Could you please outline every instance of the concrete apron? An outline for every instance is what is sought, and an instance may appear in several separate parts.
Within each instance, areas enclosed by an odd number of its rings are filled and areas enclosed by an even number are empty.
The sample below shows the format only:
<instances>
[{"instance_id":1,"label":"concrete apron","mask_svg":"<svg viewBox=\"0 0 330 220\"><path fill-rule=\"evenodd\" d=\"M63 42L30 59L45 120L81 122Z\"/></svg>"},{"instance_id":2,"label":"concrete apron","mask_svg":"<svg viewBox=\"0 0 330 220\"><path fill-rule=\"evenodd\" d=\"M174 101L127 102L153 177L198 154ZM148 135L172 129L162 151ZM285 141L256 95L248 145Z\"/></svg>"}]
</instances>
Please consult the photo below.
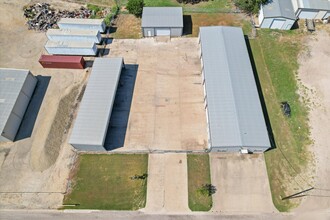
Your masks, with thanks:
<instances>
[{"instance_id":1,"label":"concrete apron","mask_svg":"<svg viewBox=\"0 0 330 220\"><path fill-rule=\"evenodd\" d=\"M177 154L170 153L166 154L149 154L148 177L147 198L147 202L146 207L143 211L148 212L152 212L181 213L185 213L190 212L188 205L188 187L187 164L187 157L185 153Z\"/></svg>"}]
</instances>

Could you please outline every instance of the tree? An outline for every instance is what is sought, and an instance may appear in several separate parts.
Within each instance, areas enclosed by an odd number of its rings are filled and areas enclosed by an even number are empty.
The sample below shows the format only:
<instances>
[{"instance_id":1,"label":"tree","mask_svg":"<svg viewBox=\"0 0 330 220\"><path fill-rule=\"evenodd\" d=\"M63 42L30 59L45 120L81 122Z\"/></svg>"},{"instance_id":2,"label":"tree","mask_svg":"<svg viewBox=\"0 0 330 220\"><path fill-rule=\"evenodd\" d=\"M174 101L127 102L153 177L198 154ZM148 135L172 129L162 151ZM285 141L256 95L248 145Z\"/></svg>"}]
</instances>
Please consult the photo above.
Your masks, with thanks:
<instances>
[{"instance_id":1,"label":"tree","mask_svg":"<svg viewBox=\"0 0 330 220\"><path fill-rule=\"evenodd\" d=\"M197 4L201 2L206 2L210 0L177 0L178 3L191 4Z\"/></svg>"},{"instance_id":2,"label":"tree","mask_svg":"<svg viewBox=\"0 0 330 220\"><path fill-rule=\"evenodd\" d=\"M235 5L242 10L250 14L257 14L259 11L261 4L265 4L270 0L234 0Z\"/></svg>"},{"instance_id":3,"label":"tree","mask_svg":"<svg viewBox=\"0 0 330 220\"><path fill-rule=\"evenodd\" d=\"M126 8L128 9L129 13L133 14L138 17L140 17L142 14L143 9L144 5L144 1L142 0L129 0L127 4L127 7Z\"/></svg>"}]
</instances>

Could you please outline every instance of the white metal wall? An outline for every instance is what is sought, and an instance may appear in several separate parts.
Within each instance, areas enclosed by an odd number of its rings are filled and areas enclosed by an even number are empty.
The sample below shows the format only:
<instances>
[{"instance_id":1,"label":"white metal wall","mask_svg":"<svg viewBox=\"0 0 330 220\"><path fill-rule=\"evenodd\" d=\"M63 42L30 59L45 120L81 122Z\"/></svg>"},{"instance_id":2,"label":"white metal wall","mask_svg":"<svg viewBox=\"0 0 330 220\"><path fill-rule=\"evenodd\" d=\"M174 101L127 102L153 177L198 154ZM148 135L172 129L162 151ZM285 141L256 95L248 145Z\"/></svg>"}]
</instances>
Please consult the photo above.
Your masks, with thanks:
<instances>
[{"instance_id":1,"label":"white metal wall","mask_svg":"<svg viewBox=\"0 0 330 220\"><path fill-rule=\"evenodd\" d=\"M296 21L292 20L283 18L276 19L278 18L264 18L262 22L260 27L263 28L277 29L284 30L290 30L295 22ZM278 24L280 23L275 23L279 20L283 21L280 26Z\"/></svg>"},{"instance_id":2,"label":"white metal wall","mask_svg":"<svg viewBox=\"0 0 330 220\"><path fill-rule=\"evenodd\" d=\"M45 46L45 48L49 54L64 55L80 55L91 56L95 56L97 52L97 48L95 44L94 45L94 46L90 48L79 48L61 47L49 47Z\"/></svg>"},{"instance_id":3,"label":"white metal wall","mask_svg":"<svg viewBox=\"0 0 330 220\"><path fill-rule=\"evenodd\" d=\"M47 38L50 40L55 41L76 41L91 42L100 43L101 39L101 36L99 31L98 34L94 36L90 35L91 36L77 35L60 35L56 34L56 35L51 34L47 34Z\"/></svg>"},{"instance_id":4,"label":"white metal wall","mask_svg":"<svg viewBox=\"0 0 330 220\"><path fill-rule=\"evenodd\" d=\"M104 21L103 23L99 25L83 24L76 24L62 23L58 23L59 28L62 29L82 29L86 30L88 29L93 30L97 30L101 32L102 34L105 30L105 26L106 28Z\"/></svg>"}]
</instances>

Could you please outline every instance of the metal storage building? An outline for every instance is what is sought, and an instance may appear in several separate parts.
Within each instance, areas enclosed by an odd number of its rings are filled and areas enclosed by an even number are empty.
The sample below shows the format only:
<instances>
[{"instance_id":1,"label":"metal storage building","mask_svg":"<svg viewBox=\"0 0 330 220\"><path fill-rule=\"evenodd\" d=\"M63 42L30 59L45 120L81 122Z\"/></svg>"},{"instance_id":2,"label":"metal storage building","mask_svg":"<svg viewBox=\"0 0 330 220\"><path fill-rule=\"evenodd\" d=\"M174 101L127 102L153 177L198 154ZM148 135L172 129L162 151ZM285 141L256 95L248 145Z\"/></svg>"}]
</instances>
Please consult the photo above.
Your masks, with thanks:
<instances>
[{"instance_id":1,"label":"metal storage building","mask_svg":"<svg viewBox=\"0 0 330 220\"><path fill-rule=\"evenodd\" d=\"M181 36L183 32L183 16L182 7L144 7L142 15L142 33L144 37L161 36Z\"/></svg>"},{"instance_id":2,"label":"metal storage building","mask_svg":"<svg viewBox=\"0 0 330 220\"><path fill-rule=\"evenodd\" d=\"M237 27L233 27L214 26L212 27L201 27L199 37L201 49L202 78L205 97L205 105L208 127L208 142L210 151L219 152L238 152L241 150L248 150L252 152L262 152L271 147L266 125L249 57L242 29Z\"/></svg>"},{"instance_id":3,"label":"metal storage building","mask_svg":"<svg viewBox=\"0 0 330 220\"><path fill-rule=\"evenodd\" d=\"M293 5L294 12L297 17L301 19L327 19L330 15L330 1L328 0L291 0Z\"/></svg>"},{"instance_id":4,"label":"metal storage building","mask_svg":"<svg viewBox=\"0 0 330 220\"><path fill-rule=\"evenodd\" d=\"M93 66L84 95L81 102L76 120L75 120L69 143L79 151L105 151L104 147L104 143L109 123L118 83L123 65L123 58L96 58L94 62Z\"/></svg>"},{"instance_id":5,"label":"metal storage building","mask_svg":"<svg viewBox=\"0 0 330 220\"><path fill-rule=\"evenodd\" d=\"M74 55L91 56L95 56L97 52L97 47L95 43L93 42L86 42L66 41L47 41L45 48L49 54L62 55Z\"/></svg>"},{"instance_id":6,"label":"metal storage building","mask_svg":"<svg viewBox=\"0 0 330 220\"><path fill-rule=\"evenodd\" d=\"M101 32L102 33L105 31L106 27L106 26L103 19L92 19L66 18L61 18L57 23L60 29L82 29L86 30L88 29L97 30Z\"/></svg>"},{"instance_id":7,"label":"metal storage building","mask_svg":"<svg viewBox=\"0 0 330 220\"><path fill-rule=\"evenodd\" d=\"M8 69L0 68L0 130L1 134L0 138L0 142L10 141L14 141L19 128L37 83L37 79L27 70L17 69Z\"/></svg>"},{"instance_id":8,"label":"metal storage building","mask_svg":"<svg viewBox=\"0 0 330 220\"><path fill-rule=\"evenodd\" d=\"M283 30L290 30L296 20L296 16L295 16L292 4L290 0L273 0L266 5L262 5L260 9L258 19L259 23L259 27L262 28L278 29Z\"/></svg>"},{"instance_id":9,"label":"metal storage building","mask_svg":"<svg viewBox=\"0 0 330 220\"><path fill-rule=\"evenodd\" d=\"M93 42L97 43L97 44L101 42L101 35L99 31L97 30L69 29L48 29L46 33L47 38L52 41L78 41Z\"/></svg>"}]
</instances>

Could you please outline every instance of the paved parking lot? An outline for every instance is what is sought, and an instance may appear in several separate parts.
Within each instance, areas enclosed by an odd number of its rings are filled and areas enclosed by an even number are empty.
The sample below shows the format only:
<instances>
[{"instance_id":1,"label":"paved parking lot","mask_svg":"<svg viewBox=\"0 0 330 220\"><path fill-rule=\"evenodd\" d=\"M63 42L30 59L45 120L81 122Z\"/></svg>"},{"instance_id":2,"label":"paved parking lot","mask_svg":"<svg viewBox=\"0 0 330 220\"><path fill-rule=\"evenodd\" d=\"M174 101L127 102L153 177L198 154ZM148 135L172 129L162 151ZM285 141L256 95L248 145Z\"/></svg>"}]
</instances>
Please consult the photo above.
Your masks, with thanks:
<instances>
[{"instance_id":1,"label":"paved parking lot","mask_svg":"<svg viewBox=\"0 0 330 220\"><path fill-rule=\"evenodd\" d=\"M126 106L125 111L129 111L129 117L127 125L126 133L123 137L124 147L117 146L117 150L202 150L206 145L207 136L206 131L206 120L203 101L203 89L201 84L200 65L198 43L196 38L177 38L167 42L156 42L155 39L128 40L115 40L109 45L110 51L108 56L113 57L123 56L126 64L137 69L136 73L132 72L132 77L125 80L121 81L120 87L130 83L133 77L136 77L134 87L133 97L127 94L121 100L122 106ZM128 102L128 105L124 105L123 102ZM116 105L113 110L116 111Z\"/></svg>"}]
</instances>

